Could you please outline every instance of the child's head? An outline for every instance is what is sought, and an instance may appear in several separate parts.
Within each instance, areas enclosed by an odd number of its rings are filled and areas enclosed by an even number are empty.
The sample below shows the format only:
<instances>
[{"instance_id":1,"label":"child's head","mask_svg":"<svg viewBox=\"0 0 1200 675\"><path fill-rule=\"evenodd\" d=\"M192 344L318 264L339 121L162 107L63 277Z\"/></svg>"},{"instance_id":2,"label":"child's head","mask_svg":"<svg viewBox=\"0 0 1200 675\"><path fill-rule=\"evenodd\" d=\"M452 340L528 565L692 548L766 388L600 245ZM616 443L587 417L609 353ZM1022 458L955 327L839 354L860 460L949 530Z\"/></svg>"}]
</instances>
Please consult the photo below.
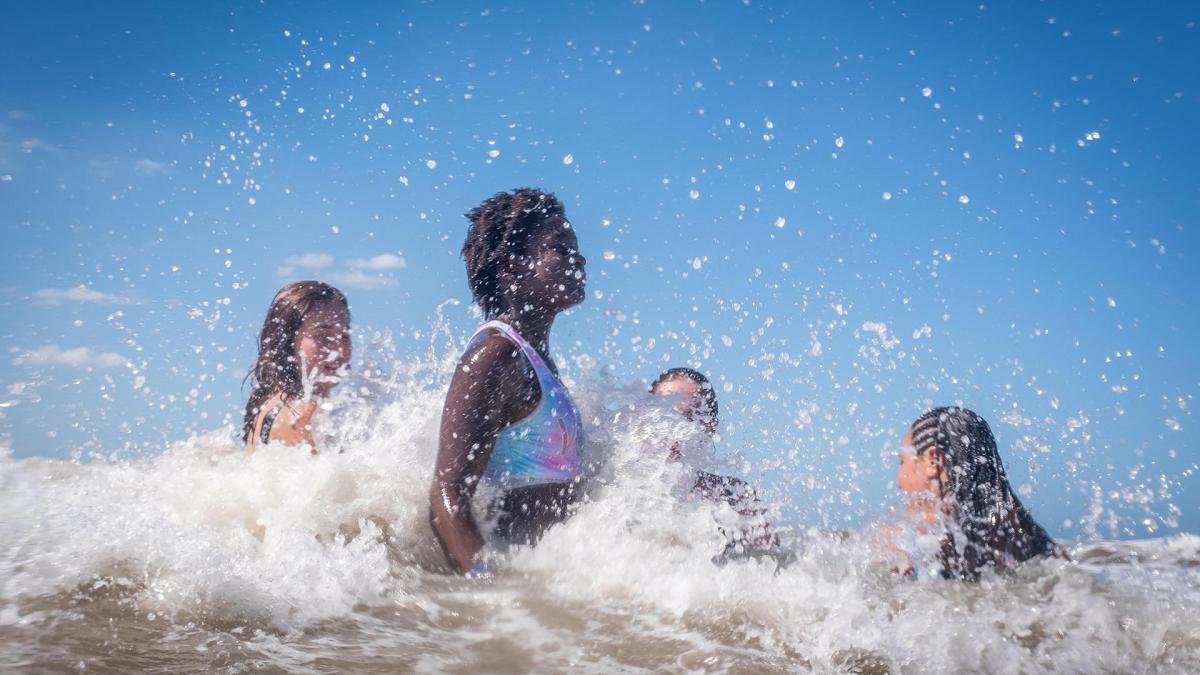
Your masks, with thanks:
<instances>
[{"instance_id":1,"label":"child's head","mask_svg":"<svg viewBox=\"0 0 1200 675\"><path fill-rule=\"evenodd\" d=\"M715 434L719 424L719 409L714 389L706 376L696 370L681 367L670 369L662 373L651 385L650 394L677 397L675 408L689 420L699 422L709 435Z\"/></svg>"},{"instance_id":2,"label":"child's head","mask_svg":"<svg viewBox=\"0 0 1200 675\"><path fill-rule=\"evenodd\" d=\"M562 205L553 194L530 188L522 188L510 192L498 193L465 215L471 224L461 252L466 264L468 280L475 301L489 318L510 310L525 311L530 308L556 313L582 302L585 288L585 258L579 253L577 237L565 215Z\"/></svg>"},{"instance_id":3,"label":"child's head","mask_svg":"<svg viewBox=\"0 0 1200 675\"><path fill-rule=\"evenodd\" d=\"M252 431L260 407L276 393L291 398L301 398L307 395L324 396L335 386L349 365L351 355L350 314L346 297L337 289L320 281L299 281L284 286L276 295L269 308L260 333L258 358L250 376L252 387L244 418L244 437Z\"/></svg>"},{"instance_id":4,"label":"child's head","mask_svg":"<svg viewBox=\"0 0 1200 675\"><path fill-rule=\"evenodd\" d=\"M897 475L898 486L907 493L926 492L951 501L974 500L982 494L979 486L995 486L997 490L1008 491L1008 485L994 436L986 421L971 410L959 407L939 407L926 412L913 423L905 437L900 454L900 468Z\"/></svg>"},{"instance_id":5,"label":"child's head","mask_svg":"<svg viewBox=\"0 0 1200 675\"><path fill-rule=\"evenodd\" d=\"M928 493L940 500L943 512L950 515L965 539L954 546L949 538L943 548L948 575L975 578L984 566L1004 564L1006 558L1025 560L1034 555L1054 553L1056 545L1025 509L1011 487L1001 460L995 438L987 422L973 411L960 407L939 407L926 412L911 425L901 449L897 485L908 494Z\"/></svg>"}]
</instances>

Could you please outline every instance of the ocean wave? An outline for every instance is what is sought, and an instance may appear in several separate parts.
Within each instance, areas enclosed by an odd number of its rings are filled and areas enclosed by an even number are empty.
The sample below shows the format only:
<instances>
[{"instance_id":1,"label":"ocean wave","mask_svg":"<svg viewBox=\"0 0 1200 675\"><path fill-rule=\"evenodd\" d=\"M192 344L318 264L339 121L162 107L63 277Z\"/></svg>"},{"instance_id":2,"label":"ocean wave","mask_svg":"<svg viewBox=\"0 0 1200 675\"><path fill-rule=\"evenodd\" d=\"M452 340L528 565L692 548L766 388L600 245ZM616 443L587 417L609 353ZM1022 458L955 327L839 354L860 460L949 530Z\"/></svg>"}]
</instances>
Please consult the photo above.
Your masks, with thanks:
<instances>
[{"instance_id":1,"label":"ocean wave","mask_svg":"<svg viewBox=\"0 0 1200 675\"><path fill-rule=\"evenodd\" d=\"M591 475L586 498L573 518L550 532L538 548L514 553L499 576L487 582L448 576L427 523L428 495L448 363L437 359L372 378L370 368L350 379L327 408L321 454L271 444L247 456L224 427L172 444L155 457L85 463L0 457L0 666L54 668L79 662L120 670L138 667L279 668L293 671L383 668L491 670L718 670L900 672L1074 672L1195 671L1200 668L1200 537L1074 543L1071 558L1027 564L1011 577L986 579L978 585L894 577L876 566L864 538L794 525L797 559L784 569L771 557L715 566L711 558L723 545L713 509L678 500L673 473L685 469L661 462L655 439L681 431L670 411L649 402L640 388L596 379L575 383L588 428Z\"/></svg>"}]
</instances>

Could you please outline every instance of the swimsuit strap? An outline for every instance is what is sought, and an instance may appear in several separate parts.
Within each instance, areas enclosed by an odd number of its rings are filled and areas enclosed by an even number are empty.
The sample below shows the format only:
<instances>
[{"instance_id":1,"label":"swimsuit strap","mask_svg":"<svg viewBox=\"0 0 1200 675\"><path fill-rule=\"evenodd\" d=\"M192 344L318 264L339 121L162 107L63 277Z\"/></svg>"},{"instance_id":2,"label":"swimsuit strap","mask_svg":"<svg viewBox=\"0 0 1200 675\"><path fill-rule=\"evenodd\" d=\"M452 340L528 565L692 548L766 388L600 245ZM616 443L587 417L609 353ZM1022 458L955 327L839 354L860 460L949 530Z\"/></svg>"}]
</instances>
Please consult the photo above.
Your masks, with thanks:
<instances>
[{"instance_id":1,"label":"swimsuit strap","mask_svg":"<svg viewBox=\"0 0 1200 675\"><path fill-rule=\"evenodd\" d=\"M264 415L259 434L260 444L265 444L269 443L270 435L274 421L285 405L285 401L281 399L277 404Z\"/></svg>"},{"instance_id":2,"label":"swimsuit strap","mask_svg":"<svg viewBox=\"0 0 1200 675\"><path fill-rule=\"evenodd\" d=\"M511 326L503 321L493 320L486 323L477 331L476 336L484 333L489 329L493 329L501 333L518 347L529 362L543 388L543 401L547 396L545 384L549 383L556 388L562 386L560 380L549 367L538 351Z\"/></svg>"}]
</instances>

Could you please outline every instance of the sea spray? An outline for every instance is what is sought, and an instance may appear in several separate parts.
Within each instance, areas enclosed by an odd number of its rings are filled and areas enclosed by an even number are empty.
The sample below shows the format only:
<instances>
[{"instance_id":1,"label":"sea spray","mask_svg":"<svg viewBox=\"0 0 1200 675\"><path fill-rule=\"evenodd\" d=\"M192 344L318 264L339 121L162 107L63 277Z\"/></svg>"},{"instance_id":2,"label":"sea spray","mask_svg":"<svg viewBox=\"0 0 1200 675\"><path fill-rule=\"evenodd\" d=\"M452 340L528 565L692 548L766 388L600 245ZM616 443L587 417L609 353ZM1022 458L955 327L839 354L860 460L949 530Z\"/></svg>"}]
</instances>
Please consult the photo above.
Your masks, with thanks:
<instances>
[{"instance_id":1,"label":"sea spray","mask_svg":"<svg viewBox=\"0 0 1200 675\"><path fill-rule=\"evenodd\" d=\"M449 575L428 525L428 496L444 392L459 344L441 335L424 360L392 360L387 334L359 335L361 359L319 415L318 454L272 443L246 455L226 427L170 444L156 457L84 463L0 457L0 666L55 669L83 663L116 670L148 667L329 669L644 670L667 669L898 672L1064 672L1195 671L1200 665L1200 538L1184 535L1165 540L1074 545L1072 559L1026 563L1011 577L986 577L979 585L894 575L881 562L870 532L831 532L800 522L782 523L797 557L784 567L773 557L713 564L725 541L718 527L722 507L686 498L687 472L716 461L704 443L689 444L684 463L665 462L666 440L689 433L667 402L650 397L641 383L615 383L604 372L580 373L572 384L586 423L589 481L574 517L550 531L538 548L512 551L494 580L468 580Z\"/></svg>"}]
</instances>

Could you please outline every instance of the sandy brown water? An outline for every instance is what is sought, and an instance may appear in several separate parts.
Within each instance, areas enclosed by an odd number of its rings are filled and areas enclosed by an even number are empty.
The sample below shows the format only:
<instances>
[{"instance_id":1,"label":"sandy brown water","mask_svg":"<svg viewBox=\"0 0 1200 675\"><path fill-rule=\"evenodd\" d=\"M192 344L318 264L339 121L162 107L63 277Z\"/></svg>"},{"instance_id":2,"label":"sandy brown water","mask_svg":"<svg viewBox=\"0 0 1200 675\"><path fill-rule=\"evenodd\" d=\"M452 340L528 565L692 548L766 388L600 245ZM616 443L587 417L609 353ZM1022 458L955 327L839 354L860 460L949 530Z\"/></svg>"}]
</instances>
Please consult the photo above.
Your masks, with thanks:
<instances>
[{"instance_id":1,"label":"sandy brown water","mask_svg":"<svg viewBox=\"0 0 1200 675\"><path fill-rule=\"evenodd\" d=\"M183 602L169 612L155 611L152 586L127 577L100 577L68 591L25 599L6 607L0 629L0 669L6 672L566 672L913 672L961 670L999 672L1195 672L1200 666L1200 618L1195 612L1200 594L1200 559L1173 551L1170 541L1079 547L1076 562L974 586L952 582L907 581L867 575L809 574L807 559L773 577L764 570L722 569L719 574L760 576L761 595L728 602L714 589L714 602L670 609L643 596L654 589L622 594L561 594L533 570L511 571L493 580L464 580L416 568L402 571L389 603L356 606L343 615L284 629L268 617L237 616L228 606ZM920 632L889 625L926 622L929 629L958 636L950 641L909 639ZM852 602L814 602L820 586L835 579Z\"/></svg>"}]
</instances>

